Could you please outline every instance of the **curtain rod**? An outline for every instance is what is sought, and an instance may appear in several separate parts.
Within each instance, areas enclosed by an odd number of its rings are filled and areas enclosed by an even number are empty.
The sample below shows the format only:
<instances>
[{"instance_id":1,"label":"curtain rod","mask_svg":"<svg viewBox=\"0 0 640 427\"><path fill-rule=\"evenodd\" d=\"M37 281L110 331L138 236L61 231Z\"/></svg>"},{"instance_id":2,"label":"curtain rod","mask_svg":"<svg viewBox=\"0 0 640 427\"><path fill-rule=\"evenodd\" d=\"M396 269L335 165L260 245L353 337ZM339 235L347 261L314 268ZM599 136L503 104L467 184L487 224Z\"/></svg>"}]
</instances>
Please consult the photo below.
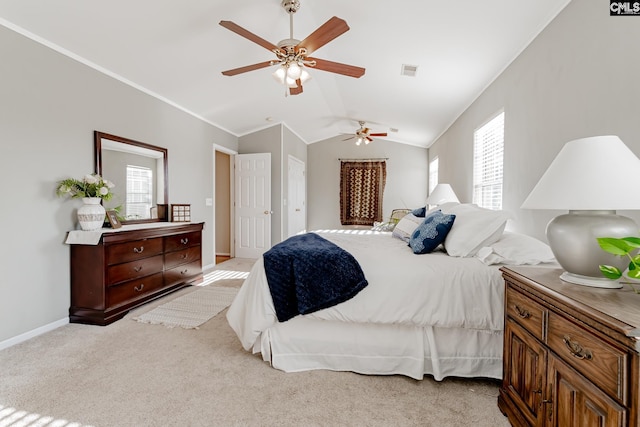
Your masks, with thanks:
<instances>
[{"instance_id":1,"label":"curtain rod","mask_svg":"<svg viewBox=\"0 0 640 427\"><path fill-rule=\"evenodd\" d=\"M338 158L338 161L363 161L361 162L368 161L381 161L388 160L388 158L384 157L386 158L364 158L352 159L348 159Z\"/></svg>"}]
</instances>

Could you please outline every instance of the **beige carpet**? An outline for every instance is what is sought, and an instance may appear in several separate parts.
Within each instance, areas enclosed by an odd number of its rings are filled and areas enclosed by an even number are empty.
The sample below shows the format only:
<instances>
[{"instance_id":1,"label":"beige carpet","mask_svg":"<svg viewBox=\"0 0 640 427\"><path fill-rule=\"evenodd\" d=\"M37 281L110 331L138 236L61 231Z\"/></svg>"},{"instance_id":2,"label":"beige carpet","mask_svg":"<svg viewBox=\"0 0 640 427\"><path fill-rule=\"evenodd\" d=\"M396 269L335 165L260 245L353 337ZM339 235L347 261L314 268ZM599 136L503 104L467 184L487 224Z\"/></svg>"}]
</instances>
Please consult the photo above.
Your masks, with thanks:
<instances>
[{"instance_id":1,"label":"beige carpet","mask_svg":"<svg viewBox=\"0 0 640 427\"><path fill-rule=\"evenodd\" d=\"M0 352L0 426L128 427L169 426L438 426L508 427L508 423L496 405L498 385L494 380L449 378L437 383L428 377L421 381L399 376L368 376L345 372L320 371L285 373L272 368L258 356L245 351L228 325L223 311L201 326L199 330L157 327L132 321L133 313L107 327L70 324ZM193 287L173 294L149 305L150 309L199 288ZM216 266L219 271L237 272L241 262ZM253 262L244 262L243 267L247 272ZM219 286L225 278L214 282Z\"/></svg>"}]
</instances>

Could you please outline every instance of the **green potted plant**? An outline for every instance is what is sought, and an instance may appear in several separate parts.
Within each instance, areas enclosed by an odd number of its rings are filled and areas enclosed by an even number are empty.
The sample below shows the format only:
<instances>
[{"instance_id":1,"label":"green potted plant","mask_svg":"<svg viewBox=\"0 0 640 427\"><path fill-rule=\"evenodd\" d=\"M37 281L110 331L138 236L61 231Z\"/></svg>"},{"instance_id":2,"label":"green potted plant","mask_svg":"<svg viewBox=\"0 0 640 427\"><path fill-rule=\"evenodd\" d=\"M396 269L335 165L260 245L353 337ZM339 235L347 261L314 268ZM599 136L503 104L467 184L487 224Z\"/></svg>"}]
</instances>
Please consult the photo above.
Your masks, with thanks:
<instances>
[{"instance_id":1,"label":"green potted plant","mask_svg":"<svg viewBox=\"0 0 640 427\"><path fill-rule=\"evenodd\" d=\"M640 280L640 255L636 253L640 246L640 238L636 237L626 237L622 238L597 238L598 244L604 251L617 256L628 257L629 261L627 274L616 267L608 265L600 265L599 268L603 275L608 278L613 280L617 280L626 276L630 279ZM625 282L632 288L635 293L640 294L640 291L629 281Z\"/></svg>"},{"instance_id":2,"label":"green potted plant","mask_svg":"<svg viewBox=\"0 0 640 427\"><path fill-rule=\"evenodd\" d=\"M113 195L111 189L115 186L112 182L95 173L85 175L82 179L68 178L58 182L56 189L56 194L60 197L68 196L72 198L81 198L83 202L83 206L78 209L77 216L82 230L91 231L102 228L105 217L105 209L101 204L102 200L110 200Z\"/></svg>"}]
</instances>

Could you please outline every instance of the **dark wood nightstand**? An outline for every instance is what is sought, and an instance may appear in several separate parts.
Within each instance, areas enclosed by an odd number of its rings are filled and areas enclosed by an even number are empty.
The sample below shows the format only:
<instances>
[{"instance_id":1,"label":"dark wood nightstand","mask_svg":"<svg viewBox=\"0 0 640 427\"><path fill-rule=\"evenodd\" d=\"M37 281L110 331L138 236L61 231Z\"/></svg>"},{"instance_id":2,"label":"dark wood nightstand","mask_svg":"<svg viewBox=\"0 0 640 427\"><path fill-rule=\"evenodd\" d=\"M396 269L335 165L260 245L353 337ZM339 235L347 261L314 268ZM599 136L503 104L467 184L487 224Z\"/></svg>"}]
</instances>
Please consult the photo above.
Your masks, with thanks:
<instances>
[{"instance_id":1,"label":"dark wood nightstand","mask_svg":"<svg viewBox=\"0 0 640 427\"><path fill-rule=\"evenodd\" d=\"M604 289L587 287L564 282L559 279L562 270L542 267L503 267L502 272L506 283L503 382L498 400L498 406L514 426L546 426L578 427L595 426L640 426L638 411L639 405L640 296L626 286L621 289Z\"/></svg>"}]
</instances>

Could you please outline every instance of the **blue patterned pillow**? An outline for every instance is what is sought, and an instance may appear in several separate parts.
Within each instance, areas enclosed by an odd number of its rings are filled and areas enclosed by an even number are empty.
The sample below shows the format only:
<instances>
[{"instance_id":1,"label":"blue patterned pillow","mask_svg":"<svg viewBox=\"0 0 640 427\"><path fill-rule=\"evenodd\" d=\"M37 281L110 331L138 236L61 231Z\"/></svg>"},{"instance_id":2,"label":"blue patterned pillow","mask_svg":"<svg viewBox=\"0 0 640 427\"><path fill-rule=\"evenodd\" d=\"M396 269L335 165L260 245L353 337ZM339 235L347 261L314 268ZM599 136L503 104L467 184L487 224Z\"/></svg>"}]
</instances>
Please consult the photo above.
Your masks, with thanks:
<instances>
[{"instance_id":1,"label":"blue patterned pillow","mask_svg":"<svg viewBox=\"0 0 640 427\"><path fill-rule=\"evenodd\" d=\"M414 209L411 213L415 216L424 218L426 214L426 206L424 207Z\"/></svg>"},{"instance_id":2,"label":"blue patterned pillow","mask_svg":"<svg viewBox=\"0 0 640 427\"><path fill-rule=\"evenodd\" d=\"M410 239L409 244L415 254L423 254L431 252L444 242L447 235L451 229L455 219L455 215L451 214L444 214L440 211L435 211L428 215L422 223L413 232Z\"/></svg>"}]
</instances>

